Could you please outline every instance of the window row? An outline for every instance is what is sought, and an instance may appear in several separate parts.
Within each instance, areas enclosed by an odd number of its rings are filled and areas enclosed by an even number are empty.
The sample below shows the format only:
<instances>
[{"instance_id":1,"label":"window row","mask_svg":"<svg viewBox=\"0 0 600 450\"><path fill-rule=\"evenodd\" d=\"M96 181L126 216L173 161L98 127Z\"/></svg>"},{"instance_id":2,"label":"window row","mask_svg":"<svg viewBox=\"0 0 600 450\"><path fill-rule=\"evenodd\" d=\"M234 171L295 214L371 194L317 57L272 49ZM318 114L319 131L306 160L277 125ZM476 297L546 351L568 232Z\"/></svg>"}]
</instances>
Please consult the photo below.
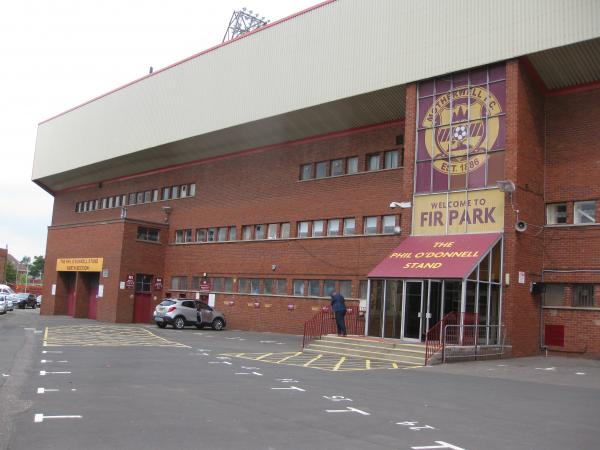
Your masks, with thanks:
<instances>
[{"instance_id":1,"label":"window row","mask_svg":"<svg viewBox=\"0 0 600 450\"><path fill-rule=\"evenodd\" d=\"M596 223L596 200L589 200L587 201L578 201L573 203L573 224L591 224ZM546 204L546 225L568 224L567 202L561 203Z\"/></svg>"},{"instance_id":2,"label":"window row","mask_svg":"<svg viewBox=\"0 0 600 450\"><path fill-rule=\"evenodd\" d=\"M544 287L544 306L560 306L583 307L597 307L594 295L594 290L600 293L600 285L586 284L546 284Z\"/></svg>"},{"instance_id":3,"label":"window row","mask_svg":"<svg viewBox=\"0 0 600 450\"><path fill-rule=\"evenodd\" d=\"M230 277L214 277L209 279L210 283L210 290L214 292L237 293L256 295L288 295L304 297L329 297L334 290L340 293L347 298L352 298L352 280L320 280L294 279L292 283L292 289L289 293L287 279L277 278L238 278L234 286L235 279ZM171 280L170 289L182 291L188 290L188 276L172 276ZM367 280L360 280L358 298L367 299ZM199 291L202 277L198 276L192 276L191 291Z\"/></svg>"},{"instance_id":4,"label":"window row","mask_svg":"<svg viewBox=\"0 0 600 450\"><path fill-rule=\"evenodd\" d=\"M310 221L301 221L297 222L296 236L292 236L289 222L281 223L246 225L242 226L241 240L271 240L276 239L321 237L352 236L357 234L355 218L337 218L333 219L322 219ZM196 229L194 241L193 229L181 229L175 231L175 243L208 242L224 242L237 240L236 226L219 227L203 228ZM386 215L384 216L370 216L364 217L363 228L363 235L391 234L400 233L400 215Z\"/></svg>"},{"instance_id":5,"label":"window row","mask_svg":"<svg viewBox=\"0 0 600 450\"><path fill-rule=\"evenodd\" d=\"M346 175L359 173L359 160L358 156L350 157L304 164L300 168L300 180L307 180ZM402 167L404 155L403 149L396 149L386 151L368 154L366 155L364 171L374 171Z\"/></svg>"},{"instance_id":6,"label":"window row","mask_svg":"<svg viewBox=\"0 0 600 450\"><path fill-rule=\"evenodd\" d=\"M103 209L107 209L161 201L181 198L194 197L196 193L196 187L195 183L189 183L187 184L164 187L161 189L156 189L119 195L75 203L75 213L88 212Z\"/></svg>"}]
</instances>

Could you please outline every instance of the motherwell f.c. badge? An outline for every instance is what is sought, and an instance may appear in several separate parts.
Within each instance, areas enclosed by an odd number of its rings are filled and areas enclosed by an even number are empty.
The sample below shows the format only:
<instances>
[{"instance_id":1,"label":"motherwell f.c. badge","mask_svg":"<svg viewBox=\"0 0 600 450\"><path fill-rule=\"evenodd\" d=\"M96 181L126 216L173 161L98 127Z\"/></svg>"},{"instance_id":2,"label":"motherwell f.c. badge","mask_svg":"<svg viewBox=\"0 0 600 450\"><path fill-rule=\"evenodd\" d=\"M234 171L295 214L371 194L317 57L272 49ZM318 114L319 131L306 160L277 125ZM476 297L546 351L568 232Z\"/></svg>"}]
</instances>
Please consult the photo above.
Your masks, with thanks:
<instances>
[{"instance_id":1,"label":"motherwell f.c. badge","mask_svg":"<svg viewBox=\"0 0 600 450\"><path fill-rule=\"evenodd\" d=\"M453 175L461 175L478 170L485 165L487 159L486 148L491 148L498 137L499 129L499 121L498 116L502 111L498 99L489 91L482 86L467 87L438 96L435 103L428 110L421 125L426 128L425 141L427 151L432 158L434 169L441 173Z\"/></svg>"}]
</instances>

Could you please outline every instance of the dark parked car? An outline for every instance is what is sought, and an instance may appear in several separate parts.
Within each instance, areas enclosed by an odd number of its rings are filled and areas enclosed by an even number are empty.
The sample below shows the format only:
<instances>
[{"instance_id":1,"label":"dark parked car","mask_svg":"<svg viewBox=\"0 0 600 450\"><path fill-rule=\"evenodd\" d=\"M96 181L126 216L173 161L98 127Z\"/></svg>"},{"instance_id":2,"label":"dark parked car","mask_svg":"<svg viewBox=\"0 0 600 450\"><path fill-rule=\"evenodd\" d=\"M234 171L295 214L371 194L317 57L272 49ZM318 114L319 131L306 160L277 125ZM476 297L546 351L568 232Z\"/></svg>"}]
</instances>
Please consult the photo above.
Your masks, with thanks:
<instances>
[{"instance_id":1,"label":"dark parked car","mask_svg":"<svg viewBox=\"0 0 600 450\"><path fill-rule=\"evenodd\" d=\"M18 293L13 296L13 302L15 302L19 309L24 309L28 307L35 309L37 305L36 298L35 294L22 293Z\"/></svg>"}]
</instances>

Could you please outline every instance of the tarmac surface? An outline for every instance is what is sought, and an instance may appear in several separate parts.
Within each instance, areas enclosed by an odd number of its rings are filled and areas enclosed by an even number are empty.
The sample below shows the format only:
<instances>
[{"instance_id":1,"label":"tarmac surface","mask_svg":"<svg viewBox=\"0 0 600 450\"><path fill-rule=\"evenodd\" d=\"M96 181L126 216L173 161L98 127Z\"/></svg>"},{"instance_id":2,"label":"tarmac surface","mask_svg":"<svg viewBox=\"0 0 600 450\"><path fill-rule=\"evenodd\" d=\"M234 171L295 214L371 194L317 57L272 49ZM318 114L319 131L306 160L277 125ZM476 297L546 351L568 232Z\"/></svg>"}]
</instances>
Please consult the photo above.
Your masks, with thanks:
<instances>
[{"instance_id":1,"label":"tarmac surface","mask_svg":"<svg viewBox=\"0 0 600 450\"><path fill-rule=\"evenodd\" d=\"M309 359L291 366L277 361L300 352L300 336L225 330L220 332L190 328L180 331L133 324L112 324L60 316L40 316L38 310L17 310L0 317L0 450L73 449L263 449L345 449L485 449L571 449L592 450L600 447L600 362L573 358L542 357L470 362L410 369L334 370L336 364L312 368ZM253 359L235 356L253 354Z\"/></svg>"}]
</instances>

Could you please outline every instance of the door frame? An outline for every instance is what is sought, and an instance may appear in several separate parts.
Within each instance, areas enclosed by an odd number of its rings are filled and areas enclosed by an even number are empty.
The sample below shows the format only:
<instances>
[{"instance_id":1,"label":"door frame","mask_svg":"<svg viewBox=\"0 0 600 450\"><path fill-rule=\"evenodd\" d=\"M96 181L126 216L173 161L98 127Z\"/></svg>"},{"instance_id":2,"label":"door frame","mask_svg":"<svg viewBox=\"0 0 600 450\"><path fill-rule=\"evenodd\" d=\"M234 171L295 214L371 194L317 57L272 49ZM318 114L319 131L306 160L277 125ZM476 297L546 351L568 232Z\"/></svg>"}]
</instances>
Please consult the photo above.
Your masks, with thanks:
<instances>
[{"instance_id":1,"label":"door frame","mask_svg":"<svg viewBox=\"0 0 600 450\"><path fill-rule=\"evenodd\" d=\"M424 285L427 280L425 279L403 279L403 285L402 314L403 312L401 331L401 340L405 341L414 342L421 342L422 328L423 299L424 289ZM417 317L419 321L419 325L418 338L411 338L405 336L405 321L407 320L406 309L406 289L408 283L413 283L421 285L420 299L420 309Z\"/></svg>"}]
</instances>

